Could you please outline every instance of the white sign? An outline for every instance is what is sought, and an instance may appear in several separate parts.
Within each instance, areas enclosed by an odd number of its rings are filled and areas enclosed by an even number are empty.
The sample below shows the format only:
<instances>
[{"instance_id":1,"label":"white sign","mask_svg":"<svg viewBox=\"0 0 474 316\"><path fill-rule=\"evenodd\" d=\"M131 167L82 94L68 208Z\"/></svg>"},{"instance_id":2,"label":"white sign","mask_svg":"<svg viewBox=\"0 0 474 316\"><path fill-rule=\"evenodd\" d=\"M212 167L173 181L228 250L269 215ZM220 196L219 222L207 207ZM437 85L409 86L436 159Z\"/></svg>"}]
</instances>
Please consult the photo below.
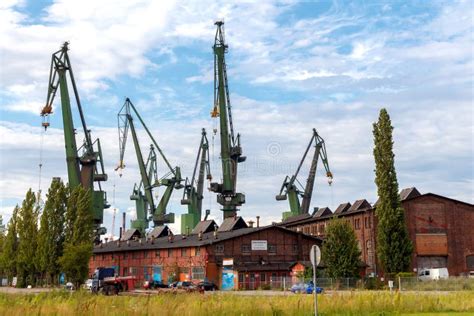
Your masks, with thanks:
<instances>
[{"instance_id":1,"label":"white sign","mask_svg":"<svg viewBox=\"0 0 474 316\"><path fill-rule=\"evenodd\" d=\"M233 259L223 259L223 266L233 266Z\"/></svg>"},{"instance_id":2,"label":"white sign","mask_svg":"<svg viewBox=\"0 0 474 316\"><path fill-rule=\"evenodd\" d=\"M314 266L318 266L321 260L321 253L320 249L317 245L313 245L310 251L310 260L313 265Z\"/></svg>"},{"instance_id":3,"label":"white sign","mask_svg":"<svg viewBox=\"0 0 474 316\"><path fill-rule=\"evenodd\" d=\"M251 243L251 250L254 251L267 251L267 240L252 240Z\"/></svg>"}]
</instances>

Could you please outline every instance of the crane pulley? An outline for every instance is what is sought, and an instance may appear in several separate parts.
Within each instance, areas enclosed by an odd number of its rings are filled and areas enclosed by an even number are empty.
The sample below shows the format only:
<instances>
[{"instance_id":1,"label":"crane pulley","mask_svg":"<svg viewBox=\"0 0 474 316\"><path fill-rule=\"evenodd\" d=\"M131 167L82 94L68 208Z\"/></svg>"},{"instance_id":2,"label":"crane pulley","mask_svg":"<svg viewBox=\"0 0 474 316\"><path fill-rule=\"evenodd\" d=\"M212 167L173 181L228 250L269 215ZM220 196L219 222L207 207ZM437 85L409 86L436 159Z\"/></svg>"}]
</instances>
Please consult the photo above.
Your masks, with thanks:
<instances>
[{"instance_id":1,"label":"crane pulley","mask_svg":"<svg viewBox=\"0 0 474 316\"><path fill-rule=\"evenodd\" d=\"M118 114L119 143L120 157L118 167L114 170L121 170L125 168L124 157L126 146L128 131L130 130L132 137L137 160L140 172L141 180L139 184L135 184L130 199L135 201L136 205L137 219L132 222L132 228L137 228L143 234L148 225L149 220L153 220L155 227L167 223L174 223L174 213L167 213L166 209L172 193L174 189L183 189L180 167L172 167L133 104L128 97ZM140 147L137 134L134 123L134 116L136 116L152 142L147 160L145 161ZM169 171L163 176L158 179L157 168L157 155L155 151L156 149ZM159 186L165 186L166 189L160 201L156 205L153 194L153 189Z\"/></svg>"},{"instance_id":2,"label":"crane pulley","mask_svg":"<svg viewBox=\"0 0 474 316\"><path fill-rule=\"evenodd\" d=\"M275 199L279 201L288 199L291 211L283 213L283 220L290 217L308 213L313 191L318 160L320 157L324 166L329 185L333 184L332 183L333 176L330 170L324 140L319 135L315 129L313 129L313 134L294 175L285 177L279 193ZM314 146L314 152L309 171L309 174L304 188L297 178L301 168L312 145ZM300 196L302 198L302 202L300 205Z\"/></svg>"}]
</instances>

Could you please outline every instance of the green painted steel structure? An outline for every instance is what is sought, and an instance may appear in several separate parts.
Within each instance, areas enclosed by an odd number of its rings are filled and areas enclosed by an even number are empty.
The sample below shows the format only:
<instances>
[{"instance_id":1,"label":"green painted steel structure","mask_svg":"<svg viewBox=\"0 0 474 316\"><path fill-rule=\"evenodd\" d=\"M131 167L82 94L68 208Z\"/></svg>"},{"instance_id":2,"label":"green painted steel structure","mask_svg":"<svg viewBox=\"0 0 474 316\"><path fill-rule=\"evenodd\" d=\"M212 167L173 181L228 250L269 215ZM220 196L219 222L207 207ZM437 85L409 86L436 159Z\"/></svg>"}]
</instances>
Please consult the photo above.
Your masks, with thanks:
<instances>
[{"instance_id":1,"label":"green painted steel structure","mask_svg":"<svg viewBox=\"0 0 474 316\"><path fill-rule=\"evenodd\" d=\"M172 167L133 104L128 97L125 102L118 114L119 143L120 157L119 164L116 170L124 168L124 156L126 147L128 132L130 129L140 172L141 180L139 184L135 184L130 199L135 201L137 215L137 219L131 222L131 227L139 230L143 236L145 229L149 227L149 222L151 219L156 227L168 223L174 223L174 213L167 213L167 207L174 189L183 189L181 173L179 167ZM132 114L136 116L152 142L146 163L142 154ZM169 171L162 177L158 179L157 170L157 156L155 150L157 150ZM158 204L155 203L153 195L153 189L160 186L165 186L166 188Z\"/></svg>"},{"instance_id":2,"label":"green painted steel structure","mask_svg":"<svg viewBox=\"0 0 474 316\"><path fill-rule=\"evenodd\" d=\"M68 178L68 186L72 189L80 185L92 191L92 209L95 233L95 242L100 242L100 235L107 233L105 227L101 227L103 220L103 210L109 207L106 201L106 192L101 189L101 182L107 180L107 175L104 170L100 141L98 138L92 143L90 131L87 127L68 53L68 44L66 41L61 49L52 55L46 104L41 113L44 119L48 120L49 115L52 114L53 103L58 89L60 90L61 108L63 123L63 131L65 143ZM70 80L79 114L84 137L84 144L78 149L75 136L76 132L74 125L68 86L68 74ZM49 122L42 122L45 128L49 127ZM94 182L97 182L98 190L94 190Z\"/></svg>"},{"instance_id":3,"label":"green painted steel structure","mask_svg":"<svg viewBox=\"0 0 474 316\"><path fill-rule=\"evenodd\" d=\"M188 213L181 215L181 233L184 234L189 233L198 223L202 217L202 206L204 183L204 177L208 180L213 180L210 172L209 157L209 145L205 129L202 129L202 134L200 143L191 180L188 183L188 178L186 179L181 205L188 205ZM197 174L197 181L196 178L196 172Z\"/></svg>"},{"instance_id":4,"label":"green painted steel structure","mask_svg":"<svg viewBox=\"0 0 474 316\"><path fill-rule=\"evenodd\" d=\"M313 129L313 134L295 173L293 176L286 176L283 182L280 192L276 197L276 200L289 200L290 211L283 213L283 220L295 216L308 213L312 196L316 174L318 160L320 157L325 169L329 184L331 185L333 176L330 170L324 141L319 135L315 129ZM298 181L297 177L308 153L314 142L314 152L306 184L303 191L301 183ZM300 197L302 197L302 202L300 205Z\"/></svg>"},{"instance_id":5,"label":"green painted steel structure","mask_svg":"<svg viewBox=\"0 0 474 316\"><path fill-rule=\"evenodd\" d=\"M224 22L219 21L215 23L217 27L213 49L214 53L214 108L210 115L214 117L219 117L220 125L221 158L222 166L222 183L211 183L211 191L218 193L217 197L217 201L222 207L223 214L224 218L233 217L238 210L237 207L245 203L245 194L236 192L237 176L237 167L238 163L245 161L246 157L242 155L242 149L240 145L240 135L234 136L232 117L232 110L230 101L225 59L225 54L228 50L228 46L225 42L224 29Z\"/></svg>"}]
</instances>

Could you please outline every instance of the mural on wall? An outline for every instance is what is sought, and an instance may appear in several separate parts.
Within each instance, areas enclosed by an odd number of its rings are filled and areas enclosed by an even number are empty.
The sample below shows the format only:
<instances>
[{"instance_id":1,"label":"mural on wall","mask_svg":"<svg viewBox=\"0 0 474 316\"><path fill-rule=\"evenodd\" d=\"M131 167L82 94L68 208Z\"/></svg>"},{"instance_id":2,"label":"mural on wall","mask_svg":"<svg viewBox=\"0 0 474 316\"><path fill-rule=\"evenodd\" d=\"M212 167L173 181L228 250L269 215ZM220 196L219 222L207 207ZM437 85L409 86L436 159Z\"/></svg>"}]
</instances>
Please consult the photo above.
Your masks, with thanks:
<instances>
[{"instance_id":1,"label":"mural on wall","mask_svg":"<svg viewBox=\"0 0 474 316\"><path fill-rule=\"evenodd\" d=\"M223 262L222 279L222 283L221 290L230 290L234 289L234 278L233 263L233 259L224 259Z\"/></svg>"}]
</instances>

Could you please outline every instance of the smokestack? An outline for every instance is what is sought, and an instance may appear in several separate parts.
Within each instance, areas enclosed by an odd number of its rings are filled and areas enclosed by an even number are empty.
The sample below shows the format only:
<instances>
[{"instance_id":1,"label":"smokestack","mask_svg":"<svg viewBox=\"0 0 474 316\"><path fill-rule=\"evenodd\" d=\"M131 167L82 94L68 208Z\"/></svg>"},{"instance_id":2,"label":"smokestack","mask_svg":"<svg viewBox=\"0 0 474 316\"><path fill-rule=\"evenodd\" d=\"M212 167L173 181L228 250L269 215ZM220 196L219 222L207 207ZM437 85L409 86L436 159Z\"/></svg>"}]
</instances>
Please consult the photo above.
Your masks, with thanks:
<instances>
[{"instance_id":1,"label":"smokestack","mask_svg":"<svg viewBox=\"0 0 474 316\"><path fill-rule=\"evenodd\" d=\"M119 230L119 240L123 239L122 238L122 227L120 227Z\"/></svg>"},{"instance_id":2,"label":"smokestack","mask_svg":"<svg viewBox=\"0 0 474 316\"><path fill-rule=\"evenodd\" d=\"M259 225L260 216L256 216L256 220L257 222L256 223L258 229Z\"/></svg>"},{"instance_id":3,"label":"smokestack","mask_svg":"<svg viewBox=\"0 0 474 316\"><path fill-rule=\"evenodd\" d=\"M254 222L255 221L251 220L247 222L249 223L248 224L250 228L253 228Z\"/></svg>"},{"instance_id":4,"label":"smokestack","mask_svg":"<svg viewBox=\"0 0 474 316\"><path fill-rule=\"evenodd\" d=\"M123 234L126 230L126 212L123 212L122 227Z\"/></svg>"}]
</instances>

